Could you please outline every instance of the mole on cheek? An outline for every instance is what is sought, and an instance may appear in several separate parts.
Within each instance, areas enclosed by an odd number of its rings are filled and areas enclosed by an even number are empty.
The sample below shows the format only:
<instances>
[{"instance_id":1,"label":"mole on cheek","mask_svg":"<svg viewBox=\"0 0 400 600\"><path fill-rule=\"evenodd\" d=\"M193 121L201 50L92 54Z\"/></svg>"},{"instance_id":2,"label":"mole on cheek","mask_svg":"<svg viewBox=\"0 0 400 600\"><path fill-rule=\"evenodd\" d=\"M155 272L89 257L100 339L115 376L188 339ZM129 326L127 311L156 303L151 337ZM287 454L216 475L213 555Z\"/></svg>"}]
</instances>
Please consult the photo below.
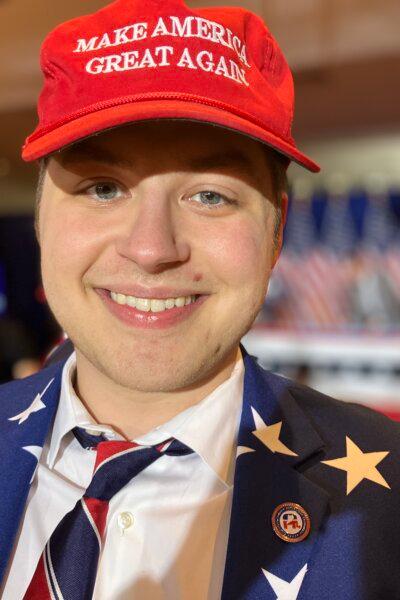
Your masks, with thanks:
<instances>
[{"instance_id":1,"label":"mole on cheek","mask_svg":"<svg viewBox=\"0 0 400 600\"><path fill-rule=\"evenodd\" d=\"M194 278L194 281L197 282L202 280L203 279L203 275L199 274L196 274Z\"/></svg>"}]
</instances>

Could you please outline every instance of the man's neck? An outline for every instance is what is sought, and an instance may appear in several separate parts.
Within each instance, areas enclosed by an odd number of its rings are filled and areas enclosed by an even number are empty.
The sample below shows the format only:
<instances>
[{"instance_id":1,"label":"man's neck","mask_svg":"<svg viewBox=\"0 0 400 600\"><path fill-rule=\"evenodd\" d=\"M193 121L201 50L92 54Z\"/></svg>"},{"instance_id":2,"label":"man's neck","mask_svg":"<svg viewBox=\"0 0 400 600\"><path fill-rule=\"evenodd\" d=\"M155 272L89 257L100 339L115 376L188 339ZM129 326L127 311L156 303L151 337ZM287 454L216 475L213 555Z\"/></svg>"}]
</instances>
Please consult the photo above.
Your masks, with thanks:
<instances>
[{"instance_id":1,"label":"man's neck","mask_svg":"<svg viewBox=\"0 0 400 600\"><path fill-rule=\"evenodd\" d=\"M102 424L111 426L114 430L129 440L140 437L160 425L167 422L180 413L198 403L211 393L220 385L230 377L237 361L242 358L239 346L231 354L222 366L212 375L207 379L187 389L167 393L159 392L143 392L122 387L97 370L80 352L76 350L77 362L75 375L72 382L75 392L95 421Z\"/></svg>"}]
</instances>

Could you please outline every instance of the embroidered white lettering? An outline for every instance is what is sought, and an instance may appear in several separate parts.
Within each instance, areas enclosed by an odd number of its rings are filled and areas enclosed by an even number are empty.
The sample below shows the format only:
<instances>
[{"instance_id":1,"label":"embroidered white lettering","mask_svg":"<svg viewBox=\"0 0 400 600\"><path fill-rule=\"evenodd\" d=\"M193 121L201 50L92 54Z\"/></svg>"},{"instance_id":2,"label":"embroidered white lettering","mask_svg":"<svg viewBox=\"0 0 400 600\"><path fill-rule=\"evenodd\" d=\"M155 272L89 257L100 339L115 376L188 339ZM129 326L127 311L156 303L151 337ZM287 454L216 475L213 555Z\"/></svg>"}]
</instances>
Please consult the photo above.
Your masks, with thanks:
<instances>
[{"instance_id":1,"label":"embroidered white lettering","mask_svg":"<svg viewBox=\"0 0 400 600\"><path fill-rule=\"evenodd\" d=\"M120 55L109 55L111 56L104 57L104 64L105 66L103 70L103 73L110 73L114 71L123 71L123 67L120 66L120 65L122 61L122 56Z\"/></svg>"},{"instance_id":2,"label":"embroidered white lettering","mask_svg":"<svg viewBox=\"0 0 400 600\"><path fill-rule=\"evenodd\" d=\"M194 63L192 59L188 48L185 48L179 61L177 64L178 67L194 69L196 70L197 68Z\"/></svg>"},{"instance_id":3,"label":"embroidered white lettering","mask_svg":"<svg viewBox=\"0 0 400 600\"><path fill-rule=\"evenodd\" d=\"M87 41L84 39L79 39L77 48L73 51L76 53L92 51L97 49L98 36L96 36Z\"/></svg>"},{"instance_id":4,"label":"embroidered white lettering","mask_svg":"<svg viewBox=\"0 0 400 600\"><path fill-rule=\"evenodd\" d=\"M114 31L115 37L114 46L121 45L126 43L130 43L147 38L147 31L148 23L136 23L132 25L118 29Z\"/></svg>"},{"instance_id":5,"label":"embroidered white lettering","mask_svg":"<svg viewBox=\"0 0 400 600\"><path fill-rule=\"evenodd\" d=\"M87 63L86 67L86 71L91 74L96 75L102 73L103 69L103 67L104 59L96 57L92 59Z\"/></svg>"},{"instance_id":6,"label":"embroidered white lettering","mask_svg":"<svg viewBox=\"0 0 400 600\"><path fill-rule=\"evenodd\" d=\"M96 50L109 47L112 45L110 38L110 37L106 32L102 37L100 41L97 45Z\"/></svg>"},{"instance_id":7,"label":"embroidered white lettering","mask_svg":"<svg viewBox=\"0 0 400 600\"><path fill-rule=\"evenodd\" d=\"M173 55L174 51L173 47L167 46L158 46L152 54L151 49L147 49L141 54L137 50L121 53L121 55L111 55L104 57L96 57L89 61L86 66L86 71L91 74L96 75L103 73L110 73L114 71L123 71L147 68L153 68L161 66L170 66L169 57Z\"/></svg>"},{"instance_id":8,"label":"embroidered white lettering","mask_svg":"<svg viewBox=\"0 0 400 600\"><path fill-rule=\"evenodd\" d=\"M214 68L213 55L211 52L205 51L201 51L197 56L197 62L201 69L207 72L211 72ZM204 62L203 61L203 57L208 57L208 61Z\"/></svg>"},{"instance_id":9,"label":"embroidered white lettering","mask_svg":"<svg viewBox=\"0 0 400 600\"><path fill-rule=\"evenodd\" d=\"M244 65L250 68L247 58L246 47L242 40L229 29L220 24L201 17L190 16L183 19L177 16L159 17L155 26L151 33L152 38L159 36L168 36L186 38L192 37L207 40L233 50ZM94 51L105 48L123 45L147 39L149 24L144 22L127 25L115 30L110 34L105 32L100 36L95 36L89 39L79 39L74 52L79 53Z\"/></svg>"},{"instance_id":10,"label":"embroidered white lettering","mask_svg":"<svg viewBox=\"0 0 400 600\"><path fill-rule=\"evenodd\" d=\"M138 64L137 62L139 53L137 52L139 51L131 51L129 52L124 52L123 51L122 56L124 60L124 69L122 70L131 70L136 69L138 68Z\"/></svg>"},{"instance_id":11,"label":"embroidered white lettering","mask_svg":"<svg viewBox=\"0 0 400 600\"><path fill-rule=\"evenodd\" d=\"M169 53L171 57L174 53L174 48L170 46L160 46L155 49L155 53L157 57L161 54L161 62L158 63L158 66L170 66L170 64L168 61L168 53Z\"/></svg>"}]
</instances>

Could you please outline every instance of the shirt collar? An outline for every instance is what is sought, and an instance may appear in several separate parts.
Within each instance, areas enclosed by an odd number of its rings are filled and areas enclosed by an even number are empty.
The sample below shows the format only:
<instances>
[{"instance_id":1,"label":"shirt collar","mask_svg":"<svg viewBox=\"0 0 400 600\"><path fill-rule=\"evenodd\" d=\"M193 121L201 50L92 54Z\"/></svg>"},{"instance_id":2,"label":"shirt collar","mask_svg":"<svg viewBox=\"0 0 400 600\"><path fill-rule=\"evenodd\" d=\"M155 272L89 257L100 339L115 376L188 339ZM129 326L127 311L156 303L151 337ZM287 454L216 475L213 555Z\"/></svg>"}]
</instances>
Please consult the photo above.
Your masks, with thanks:
<instances>
[{"instance_id":1,"label":"shirt collar","mask_svg":"<svg viewBox=\"0 0 400 600\"><path fill-rule=\"evenodd\" d=\"M229 378L197 404L186 409L167 422L155 428L148 433L132 440L140 444L151 445L157 444L171 437L177 438L196 452L215 473L218 478L227 486L233 485L233 475L234 455L240 418L243 394L244 366L242 355L239 347L235 365ZM63 366L60 400L53 427L47 462L49 469L53 468L58 455L62 439L76 426L103 432L108 439L125 439L109 426L97 423L87 410L75 392L73 384L76 367L76 354L74 351Z\"/></svg>"}]
</instances>

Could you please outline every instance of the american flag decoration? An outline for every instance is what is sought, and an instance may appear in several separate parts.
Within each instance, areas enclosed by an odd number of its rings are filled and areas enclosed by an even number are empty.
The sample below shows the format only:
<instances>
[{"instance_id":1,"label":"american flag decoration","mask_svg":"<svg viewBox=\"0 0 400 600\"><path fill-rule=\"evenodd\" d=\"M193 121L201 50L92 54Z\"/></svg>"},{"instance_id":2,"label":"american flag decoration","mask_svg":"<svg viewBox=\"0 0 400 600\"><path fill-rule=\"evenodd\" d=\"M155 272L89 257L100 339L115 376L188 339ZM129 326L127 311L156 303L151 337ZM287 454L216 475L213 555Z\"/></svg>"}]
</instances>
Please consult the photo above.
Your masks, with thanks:
<instances>
[{"instance_id":1,"label":"american flag decoration","mask_svg":"<svg viewBox=\"0 0 400 600\"><path fill-rule=\"evenodd\" d=\"M270 288L259 323L265 322L273 328L298 331L332 332L361 331L376 333L387 333L400 332L400 191L388 190L387 194L374 196L363 189L353 189L346 195L331 195L325 190L316 190L310 200L292 198L286 227L283 251L272 278Z\"/></svg>"}]
</instances>

